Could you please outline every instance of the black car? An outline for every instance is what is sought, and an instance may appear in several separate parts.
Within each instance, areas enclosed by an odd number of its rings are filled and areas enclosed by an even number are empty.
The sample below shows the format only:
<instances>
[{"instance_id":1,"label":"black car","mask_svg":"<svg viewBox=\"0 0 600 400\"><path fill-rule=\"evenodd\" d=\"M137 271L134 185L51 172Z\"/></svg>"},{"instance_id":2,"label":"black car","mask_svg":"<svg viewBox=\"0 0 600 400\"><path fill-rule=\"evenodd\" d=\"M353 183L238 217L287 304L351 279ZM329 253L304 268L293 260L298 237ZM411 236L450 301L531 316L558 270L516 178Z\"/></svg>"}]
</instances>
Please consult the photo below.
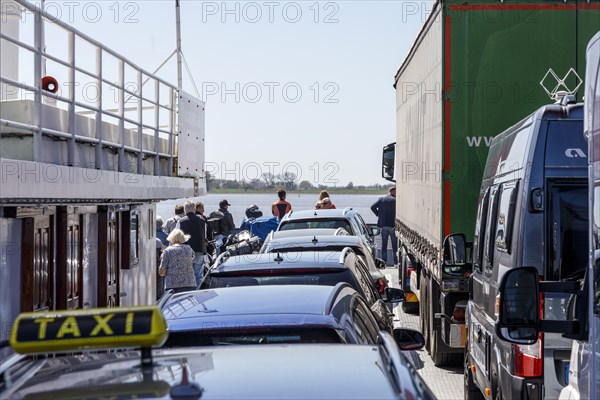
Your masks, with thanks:
<instances>
[{"instance_id":1,"label":"black car","mask_svg":"<svg viewBox=\"0 0 600 400\"><path fill-rule=\"evenodd\" d=\"M13 350L19 353L0 364L0 399L93 399L107 398L130 399L249 399L330 399L347 400L435 399L408 356L395 344L406 339L381 331L376 345L314 344L286 344L159 348L169 336L161 311L156 307L127 307L23 314L15 323L10 343ZM423 343L421 335L417 340Z\"/></svg>"},{"instance_id":2,"label":"black car","mask_svg":"<svg viewBox=\"0 0 600 400\"><path fill-rule=\"evenodd\" d=\"M391 331L393 327L393 315L388 309L378 292L364 263L350 248L345 248L341 251L303 252L273 253L259 254L231 257L211 268L204 278L199 288L206 289L241 286L264 285L320 285L333 286L341 282L346 282L351 286L363 297L378 321L381 329ZM404 292L399 289L386 288L387 300L394 302L404 301Z\"/></svg>"},{"instance_id":3,"label":"black car","mask_svg":"<svg viewBox=\"0 0 600 400\"><path fill-rule=\"evenodd\" d=\"M274 253L278 252L283 253L305 251L341 251L346 247L350 247L364 263L368 269L376 288L385 301L385 290L388 285L387 280L381 270L386 268L384 261L374 257L370 249L359 237L346 234L320 234L316 233L312 235L286 237L278 238L279 234L291 232L302 232L302 230L284 231L273 232L269 236L269 240L264 243L260 251L262 253ZM303 231L311 232L313 230L308 229ZM324 228L317 231L326 231Z\"/></svg>"},{"instance_id":4,"label":"black car","mask_svg":"<svg viewBox=\"0 0 600 400\"><path fill-rule=\"evenodd\" d=\"M339 283L333 286L299 285L246 286L242 287L199 290L174 294L162 301L161 308L167 323L169 334L165 347L177 347L248 344L315 343L377 344L380 331L377 321L361 296L348 283ZM398 331L407 331L402 329L394 329L394 336L403 336ZM413 350L419 347L416 342L407 349ZM408 330L413 335L421 336L419 332Z\"/></svg>"}]
</instances>

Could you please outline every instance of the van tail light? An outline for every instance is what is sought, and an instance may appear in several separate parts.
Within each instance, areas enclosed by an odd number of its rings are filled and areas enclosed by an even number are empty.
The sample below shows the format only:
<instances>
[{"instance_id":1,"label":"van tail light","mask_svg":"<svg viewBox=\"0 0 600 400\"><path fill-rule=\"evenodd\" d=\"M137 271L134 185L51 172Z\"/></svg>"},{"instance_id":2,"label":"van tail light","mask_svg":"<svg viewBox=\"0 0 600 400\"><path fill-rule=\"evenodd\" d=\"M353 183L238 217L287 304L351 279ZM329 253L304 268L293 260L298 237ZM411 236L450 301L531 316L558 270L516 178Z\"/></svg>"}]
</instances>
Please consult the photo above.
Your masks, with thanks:
<instances>
[{"instance_id":1,"label":"van tail light","mask_svg":"<svg viewBox=\"0 0 600 400\"><path fill-rule=\"evenodd\" d=\"M543 333L539 332L539 337L537 342L531 345L513 345L514 372L516 376L523 377L541 377L543 374ZM540 292L540 319L543 319L543 313L544 307L543 300L543 296Z\"/></svg>"},{"instance_id":2,"label":"van tail light","mask_svg":"<svg viewBox=\"0 0 600 400\"><path fill-rule=\"evenodd\" d=\"M513 345L513 355L515 371L515 375L521 377L540 377L543 373L543 334L540 332L538 341L531 345Z\"/></svg>"},{"instance_id":3,"label":"van tail light","mask_svg":"<svg viewBox=\"0 0 600 400\"><path fill-rule=\"evenodd\" d=\"M386 282L383 278L379 278L375 283L375 285L377 289L380 294L384 294L386 286Z\"/></svg>"}]
</instances>

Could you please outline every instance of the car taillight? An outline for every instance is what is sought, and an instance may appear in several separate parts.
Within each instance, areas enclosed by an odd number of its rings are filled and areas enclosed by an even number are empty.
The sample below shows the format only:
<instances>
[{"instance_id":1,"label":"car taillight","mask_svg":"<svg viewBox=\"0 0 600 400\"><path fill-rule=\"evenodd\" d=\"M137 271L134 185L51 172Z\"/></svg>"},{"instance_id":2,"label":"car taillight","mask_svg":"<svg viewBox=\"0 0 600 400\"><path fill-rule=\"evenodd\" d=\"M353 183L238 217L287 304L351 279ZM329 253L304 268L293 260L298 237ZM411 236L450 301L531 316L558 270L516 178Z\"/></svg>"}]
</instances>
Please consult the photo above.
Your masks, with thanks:
<instances>
[{"instance_id":1,"label":"car taillight","mask_svg":"<svg viewBox=\"0 0 600 400\"><path fill-rule=\"evenodd\" d=\"M379 278L375 283L375 285L377 289L380 294L384 294L386 286L386 282L383 278Z\"/></svg>"},{"instance_id":2,"label":"car taillight","mask_svg":"<svg viewBox=\"0 0 600 400\"><path fill-rule=\"evenodd\" d=\"M539 377L543 375L543 333L540 332L537 342L531 345L513 345L514 372L516 376L523 377ZM543 313L544 307L543 296L540 292L540 320L543 319Z\"/></svg>"}]
</instances>

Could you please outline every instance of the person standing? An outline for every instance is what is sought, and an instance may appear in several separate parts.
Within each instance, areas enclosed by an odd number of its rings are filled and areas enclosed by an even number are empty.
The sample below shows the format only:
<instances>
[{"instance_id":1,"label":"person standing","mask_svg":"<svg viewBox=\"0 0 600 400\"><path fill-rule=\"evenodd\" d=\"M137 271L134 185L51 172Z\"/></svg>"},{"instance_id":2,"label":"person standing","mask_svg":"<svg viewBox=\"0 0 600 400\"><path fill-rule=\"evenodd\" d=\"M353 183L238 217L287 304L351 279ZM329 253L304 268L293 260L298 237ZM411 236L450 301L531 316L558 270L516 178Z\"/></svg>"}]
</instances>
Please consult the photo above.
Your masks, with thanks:
<instances>
[{"instance_id":1,"label":"person standing","mask_svg":"<svg viewBox=\"0 0 600 400\"><path fill-rule=\"evenodd\" d=\"M335 209L335 207L332 203L329 197L326 197L321 200L321 208L324 209Z\"/></svg>"},{"instance_id":2,"label":"person standing","mask_svg":"<svg viewBox=\"0 0 600 400\"><path fill-rule=\"evenodd\" d=\"M208 220L206 216L204 215L205 209L204 203L202 202L197 202L196 205L196 213L200 218L204 220L205 224L205 237L207 241L213 240L212 230L208 229L208 223L207 225Z\"/></svg>"},{"instance_id":3,"label":"person standing","mask_svg":"<svg viewBox=\"0 0 600 400\"><path fill-rule=\"evenodd\" d=\"M164 224L163 220L160 216L156 216L156 238L158 238L165 247L169 245L168 241L167 240L167 236L168 236L163 229Z\"/></svg>"},{"instance_id":4,"label":"person standing","mask_svg":"<svg viewBox=\"0 0 600 400\"><path fill-rule=\"evenodd\" d=\"M192 248L195 253L193 261L193 270L196 282L196 287L199 286L202 279L206 250L206 221L196 214L196 204L191 201L187 201L184 205L184 210L186 215L179 220L177 226L185 234L190 236L186 243Z\"/></svg>"},{"instance_id":5,"label":"person standing","mask_svg":"<svg viewBox=\"0 0 600 400\"><path fill-rule=\"evenodd\" d=\"M292 207L290 203L286 201L286 191L283 189L278 189L277 194L280 199L272 204L272 214L280 219L282 219L284 215L291 211Z\"/></svg>"},{"instance_id":6,"label":"person standing","mask_svg":"<svg viewBox=\"0 0 600 400\"><path fill-rule=\"evenodd\" d=\"M394 264L398 264L397 247L398 246L397 239L395 232L396 194L396 188L393 187L388 190L388 195L387 195L380 198L370 207L374 214L378 217L377 226L381 228L382 243L381 258L387 263L387 248L388 238L391 238L393 252Z\"/></svg>"},{"instance_id":7,"label":"person standing","mask_svg":"<svg viewBox=\"0 0 600 400\"><path fill-rule=\"evenodd\" d=\"M157 266L161 265L160 264L161 256L165 248L169 246L169 243L167 239L168 235L164 232L163 227L163 220L160 216L156 216L156 254ZM156 286L157 292L157 299L163 296L164 289L164 279L159 272L159 268L157 268Z\"/></svg>"},{"instance_id":8,"label":"person standing","mask_svg":"<svg viewBox=\"0 0 600 400\"><path fill-rule=\"evenodd\" d=\"M228 211L228 207L231 206L225 198L219 204L219 210L223 214L223 218L220 222L220 233L226 238L234 228L235 230L235 225L232 214Z\"/></svg>"},{"instance_id":9,"label":"person standing","mask_svg":"<svg viewBox=\"0 0 600 400\"><path fill-rule=\"evenodd\" d=\"M320 193L319 198L319 203L320 201L322 206L323 204L323 200L326 198L330 199L329 200L330 207L327 208L330 209L336 209L336 207L331 201L330 195L329 194L326 190L322 190ZM320 208L326 208L321 206Z\"/></svg>"},{"instance_id":10,"label":"person standing","mask_svg":"<svg viewBox=\"0 0 600 400\"><path fill-rule=\"evenodd\" d=\"M176 228L168 235L168 241L172 244L164 250L161 257L159 271L159 275L164 277L165 285L165 290L172 290L177 293L196 289L193 263L195 252L189 245L185 244L191 238L181 230Z\"/></svg>"},{"instance_id":11,"label":"person standing","mask_svg":"<svg viewBox=\"0 0 600 400\"><path fill-rule=\"evenodd\" d=\"M185 215L184 210L184 206L182 205L176 205L175 208L175 215L172 217L168 218L166 222L165 223L164 229L166 234L168 235L176 226L179 219L183 217Z\"/></svg>"}]
</instances>

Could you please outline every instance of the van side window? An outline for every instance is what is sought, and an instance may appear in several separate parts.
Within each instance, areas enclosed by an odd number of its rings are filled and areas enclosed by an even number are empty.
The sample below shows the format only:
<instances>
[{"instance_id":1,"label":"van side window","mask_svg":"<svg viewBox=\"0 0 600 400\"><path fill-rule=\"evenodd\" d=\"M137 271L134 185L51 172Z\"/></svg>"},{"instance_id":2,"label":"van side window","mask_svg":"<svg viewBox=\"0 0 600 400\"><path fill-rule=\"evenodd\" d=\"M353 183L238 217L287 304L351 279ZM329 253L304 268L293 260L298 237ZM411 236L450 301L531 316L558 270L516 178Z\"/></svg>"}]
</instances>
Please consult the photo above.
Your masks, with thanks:
<instances>
[{"instance_id":1,"label":"van side window","mask_svg":"<svg viewBox=\"0 0 600 400\"><path fill-rule=\"evenodd\" d=\"M482 199L479 204L474 237L474 249L473 266L477 271L482 272L484 241L486 228L489 199L489 189L481 195Z\"/></svg>"},{"instance_id":2,"label":"van side window","mask_svg":"<svg viewBox=\"0 0 600 400\"><path fill-rule=\"evenodd\" d=\"M497 224L495 240L496 248L500 251L510 253L511 249L513 222L515 215L517 188L517 183L502 184L502 191L500 197Z\"/></svg>"},{"instance_id":3,"label":"van side window","mask_svg":"<svg viewBox=\"0 0 600 400\"><path fill-rule=\"evenodd\" d=\"M493 269L495 246L495 237L498 218L498 210L500 190L498 188L494 188L489 190L491 190L490 198L491 196L491 206L489 210L487 224L487 231L485 237L485 245L483 261L484 267L484 275L491 276Z\"/></svg>"}]
</instances>

